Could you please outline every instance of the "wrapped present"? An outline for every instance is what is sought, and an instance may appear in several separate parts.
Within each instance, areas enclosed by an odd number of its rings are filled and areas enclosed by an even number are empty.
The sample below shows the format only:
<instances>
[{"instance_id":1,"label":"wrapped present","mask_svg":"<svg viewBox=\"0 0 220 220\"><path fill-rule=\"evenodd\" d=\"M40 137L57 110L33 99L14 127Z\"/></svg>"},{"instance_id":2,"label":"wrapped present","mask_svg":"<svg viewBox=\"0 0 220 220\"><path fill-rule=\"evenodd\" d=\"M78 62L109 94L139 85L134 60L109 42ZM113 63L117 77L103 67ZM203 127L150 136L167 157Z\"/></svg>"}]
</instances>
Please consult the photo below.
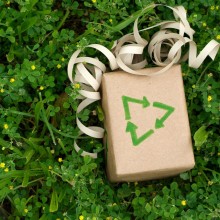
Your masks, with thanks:
<instances>
[{"instance_id":1,"label":"wrapped present","mask_svg":"<svg viewBox=\"0 0 220 220\"><path fill-rule=\"evenodd\" d=\"M175 65L163 74L155 76L152 74L157 71L161 68L149 68L138 71L153 75L151 76L137 76L121 71L105 73L102 80L102 104L105 115L105 126L107 133L106 137L107 159L107 173L110 180L114 182L125 181L136 181L154 179L175 175L193 168L195 164L193 153L189 123L188 117L183 83L180 65Z\"/></svg>"},{"instance_id":2,"label":"wrapped present","mask_svg":"<svg viewBox=\"0 0 220 220\"><path fill-rule=\"evenodd\" d=\"M182 77L180 63L187 60L189 67L199 68L208 55L213 61L218 53L220 45L217 41L211 40L197 55L197 46L193 39L194 31L189 24L184 7L180 6L175 7L165 6L173 11L175 20L161 22L153 26L138 30L138 14L134 19L133 33L127 34L121 37L110 50L102 45L92 44L85 47L101 52L109 62L108 67L97 58L85 57L80 57L81 49L75 51L71 57L68 66L68 75L71 83L80 83L79 96L82 100L77 109L76 123L80 131L79 135L87 135L94 138L103 138L105 133L107 168L108 178L114 182L148 180L172 176L193 168L195 163L193 154L190 130ZM88 126L81 121L77 114L90 105L101 99L105 115L105 131L102 127L94 126ZM160 25L160 30L153 35L149 42L141 36L139 32L150 29ZM75 150L83 156L88 155L94 158L98 156L96 152L89 152L82 150L75 139L74 146ZM151 61L158 67L152 68L146 68L148 62L143 52L146 47ZM158 6L153 4L143 10L143 14L149 10ZM184 55L181 48L189 44L189 49ZM102 95L100 95L100 86L102 86ZM113 71L107 73L107 69Z\"/></svg>"}]
</instances>

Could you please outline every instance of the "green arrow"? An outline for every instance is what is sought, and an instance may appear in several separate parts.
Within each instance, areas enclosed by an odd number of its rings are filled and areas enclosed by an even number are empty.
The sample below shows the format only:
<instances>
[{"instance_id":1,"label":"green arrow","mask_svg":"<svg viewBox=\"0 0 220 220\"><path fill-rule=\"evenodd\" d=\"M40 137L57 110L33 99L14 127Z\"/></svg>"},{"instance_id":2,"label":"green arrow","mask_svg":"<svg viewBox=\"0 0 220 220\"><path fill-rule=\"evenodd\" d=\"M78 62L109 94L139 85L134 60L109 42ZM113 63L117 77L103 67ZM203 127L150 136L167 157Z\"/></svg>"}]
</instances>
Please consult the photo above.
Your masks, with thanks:
<instances>
[{"instance_id":1,"label":"green arrow","mask_svg":"<svg viewBox=\"0 0 220 220\"><path fill-rule=\"evenodd\" d=\"M155 124L155 128L158 129L164 127L164 124L163 124L166 119L174 112L175 108L174 108L171 106L169 106L159 102L155 102L154 101L153 106L159 108L166 110L167 110L167 111L162 118L158 119L157 117Z\"/></svg>"},{"instance_id":2,"label":"green arrow","mask_svg":"<svg viewBox=\"0 0 220 220\"><path fill-rule=\"evenodd\" d=\"M144 96L142 100L137 99L126 96L122 96L122 98L125 114L125 119L127 120L131 119L130 111L129 108L129 104L127 103L131 102L139 104L141 104L143 108L145 108L149 106L150 106L150 104L146 97Z\"/></svg>"},{"instance_id":3,"label":"green arrow","mask_svg":"<svg viewBox=\"0 0 220 220\"><path fill-rule=\"evenodd\" d=\"M155 132L151 129L152 130L149 130L141 136L138 139L137 135L136 130L138 127L134 124L132 122L128 121L127 123L126 132L130 132L131 133L131 137L133 145L136 146L138 145L153 134Z\"/></svg>"}]
</instances>

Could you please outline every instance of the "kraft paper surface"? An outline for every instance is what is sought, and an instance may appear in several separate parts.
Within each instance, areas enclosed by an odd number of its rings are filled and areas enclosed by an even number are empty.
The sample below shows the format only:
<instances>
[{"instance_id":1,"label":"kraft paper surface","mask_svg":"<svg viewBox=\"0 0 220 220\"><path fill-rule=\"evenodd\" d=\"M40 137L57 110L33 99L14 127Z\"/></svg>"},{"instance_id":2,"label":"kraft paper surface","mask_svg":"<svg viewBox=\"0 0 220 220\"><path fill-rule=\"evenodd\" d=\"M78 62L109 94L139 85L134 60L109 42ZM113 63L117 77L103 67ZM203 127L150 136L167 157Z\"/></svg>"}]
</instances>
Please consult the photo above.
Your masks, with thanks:
<instances>
[{"instance_id":1,"label":"kraft paper surface","mask_svg":"<svg viewBox=\"0 0 220 220\"><path fill-rule=\"evenodd\" d=\"M102 80L102 103L105 115L105 126L107 133L107 171L109 179L114 182L123 181L136 181L154 179L175 175L193 168L195 163L193 154L191 137L185 97L181 69L180 65L175 65L163 74L154 76L153 73L162 68L150 68L139 70L142 73L153 74L150 76L137 76L121 71L113 72L104 74Z\"/></svg>"}]
</instances>

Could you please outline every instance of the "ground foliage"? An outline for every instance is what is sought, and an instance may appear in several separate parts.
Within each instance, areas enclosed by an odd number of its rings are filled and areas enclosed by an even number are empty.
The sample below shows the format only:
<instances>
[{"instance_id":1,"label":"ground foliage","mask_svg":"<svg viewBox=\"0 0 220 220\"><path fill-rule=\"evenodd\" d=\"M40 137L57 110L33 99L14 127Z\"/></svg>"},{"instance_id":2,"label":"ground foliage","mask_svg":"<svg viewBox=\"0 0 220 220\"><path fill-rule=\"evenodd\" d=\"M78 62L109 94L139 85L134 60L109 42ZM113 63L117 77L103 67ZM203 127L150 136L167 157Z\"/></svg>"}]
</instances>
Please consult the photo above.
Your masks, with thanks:
<instances>
[{"instance_id":1,"label":"ground foliage","mask_svg":"<svg viewBox=\"0 0 220 220\"><path fill-rule=\"evenodd\" d=\"M196 166L192 171L180 174L179 176L162 180L144 182L112 184L108 182L105 172L104 153L102 143L96 140L85 138L80 139L81 146L88 150L99 152L99 157L95 160L88 157L81 157L73 150L73 142L79 133L75 123L76 115L78 86L71 85L67 77L67 63L72 53L79 48L84 49L87 44L98 43L110 48L115 40L123 35L132 31L132 15L153 2L146 0L106 0L78 1L64 0L60 1L46 0L0 0L0 183L0 219L16 220L23 219L39 220L78 219L98 220L161 219L191 220L200 219L220 219L220 132L219 128L220 112L220 56L213 62L208 58L198 70L188 68L186 63L182 65L186 96L194 147ZM159 0L155 3L167 4L171 6L182 5L187 9L189 22L196 31L195 39L200 50L213 38L220 41L220 29L219 25L220 11L220 2L212 0L207 1L201 0L190 1L176 0ZM161 20L172 19L172 13L164 8L160 7L142 16L140 20L140 28L155 24ZM103 114L99 102L78 115L87 125L102 124ZM106 62L99 54L92 50L84 50L88 56L96 56ZM153 34L154 30L142 34L147 38Z\"/></svg>"}]
</instances>

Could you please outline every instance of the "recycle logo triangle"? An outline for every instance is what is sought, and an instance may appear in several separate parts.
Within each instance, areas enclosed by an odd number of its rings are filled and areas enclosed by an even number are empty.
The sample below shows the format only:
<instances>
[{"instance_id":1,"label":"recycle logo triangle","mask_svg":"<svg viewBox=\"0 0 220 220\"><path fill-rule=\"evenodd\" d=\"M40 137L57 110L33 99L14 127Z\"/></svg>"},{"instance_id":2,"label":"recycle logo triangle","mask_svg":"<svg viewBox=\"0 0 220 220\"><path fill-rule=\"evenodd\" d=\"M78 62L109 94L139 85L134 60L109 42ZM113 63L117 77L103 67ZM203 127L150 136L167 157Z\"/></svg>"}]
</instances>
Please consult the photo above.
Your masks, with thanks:
<instances>
[{"instance_id":1,"label":"recycle logo triangle","mask_svg":"<svg viewBox=\"0 0 220 220\"><path fill-rule=\"evenodd\" d=\"M125 120L127 120L126 132L129 132L131 136L132 142L134 146L137 146L148 138L153 134L154 134L154 129L150 129L138 138L137 133L138 126L131 122L131 115L129 105L129 103L133 103L137 104L142 105L142 108L146 108L150 106L150 102L148 100L144 95L142 99L139 99L133 98L126 96L122 96L122 100L125 114ZM153 107L162 109L165 111L164 115L160 118L156 118L155 125L155 129L159 129L165 127L164 123L173 112L174 112L175 108L173 107L160 102L153 102Z\"/></svg>"}]
</instances>

